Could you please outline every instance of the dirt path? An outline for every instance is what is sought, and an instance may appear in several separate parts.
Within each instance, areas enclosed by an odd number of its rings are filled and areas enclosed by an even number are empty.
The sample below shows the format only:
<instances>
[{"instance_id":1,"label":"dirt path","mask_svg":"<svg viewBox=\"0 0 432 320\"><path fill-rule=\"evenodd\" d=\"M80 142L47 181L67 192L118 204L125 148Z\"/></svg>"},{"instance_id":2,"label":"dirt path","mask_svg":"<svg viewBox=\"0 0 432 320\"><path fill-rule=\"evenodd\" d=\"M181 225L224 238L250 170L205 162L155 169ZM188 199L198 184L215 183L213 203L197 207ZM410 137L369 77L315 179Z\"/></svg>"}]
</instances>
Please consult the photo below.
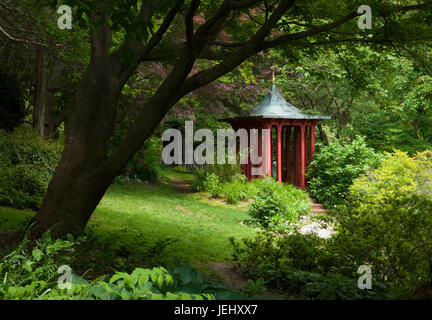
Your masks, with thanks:
<instances>
[{"instance_id":1,"label":"dirt path","mask_svg":"<svg viewBox=\"0 0 432 320\"><path fill-rule=\"evenodd\" d=\"M169 184L175 188L178 193L189 193L193 190L192 189L189 183L183 180L177 179L170 179L169 182Z\"/></svg>"},{"instance_id":2,"label":"dirt path","mask_svg":"<svg viewBox=\"0 0 432 320\"><path fill-rule=\"evenodd\" d=\"M240 269L236 268L232 265L227 263L221 262L214 262L210 264L210 268L216 273L221 276L221 282L227 287L233 287L238 290L241 290L244 286L248 286L248 279ZM275 291L267 289L262 292L262 295L269 299L280 300L285 299L279 294Z\"/></svg>"}]
</instances>

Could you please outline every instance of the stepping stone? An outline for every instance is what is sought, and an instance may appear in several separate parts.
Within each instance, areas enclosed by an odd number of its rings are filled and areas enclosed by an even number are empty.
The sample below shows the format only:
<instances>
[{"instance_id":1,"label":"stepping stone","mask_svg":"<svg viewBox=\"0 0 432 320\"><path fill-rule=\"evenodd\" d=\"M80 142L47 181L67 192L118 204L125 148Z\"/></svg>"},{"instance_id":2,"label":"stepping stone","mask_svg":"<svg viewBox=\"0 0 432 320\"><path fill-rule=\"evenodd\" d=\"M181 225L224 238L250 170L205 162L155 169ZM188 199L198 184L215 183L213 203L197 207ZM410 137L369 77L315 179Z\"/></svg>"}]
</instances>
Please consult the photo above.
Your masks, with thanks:
<instances>
[{"instance_id":1,"label":"stepping stone","mask_svg":"<svg viewBox=\"0 0 432 320\"><path fill-rule=\"evenodd\" d=\"M316 199L311 199L311 208L312 214L319 215L327 215L326 212L326 211L323 205L319 203L318 202Z\"/></svg>"}]
</instances>

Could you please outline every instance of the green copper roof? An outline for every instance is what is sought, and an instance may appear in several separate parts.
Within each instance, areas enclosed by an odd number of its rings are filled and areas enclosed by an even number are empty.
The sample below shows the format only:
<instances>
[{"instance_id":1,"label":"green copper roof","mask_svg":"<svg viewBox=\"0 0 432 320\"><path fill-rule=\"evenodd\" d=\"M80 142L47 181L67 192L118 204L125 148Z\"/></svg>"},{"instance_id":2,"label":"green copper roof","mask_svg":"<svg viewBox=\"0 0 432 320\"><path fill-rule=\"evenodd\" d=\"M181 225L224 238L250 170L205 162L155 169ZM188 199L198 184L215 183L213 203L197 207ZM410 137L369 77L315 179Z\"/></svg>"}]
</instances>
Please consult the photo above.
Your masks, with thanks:
<instances>
[{"instance_id":1,"label":"green copper roof","mask_svg":"<svg viewBox=\"0 0 432 320\"><path fill-rule=\"evenodd\" d=\"M299 109L295 107L285 100L280 93L279 89L275 85L271 85L271 92L265 96L265 97L256 107L251 110L250 116L254 117L275 118L305 119L330 119L330 117L326 116L307 115L302 113Z\"/></svg>"},{"instance_id":2,"label":"green copper roof","mask_svg":"<svg viewBox=\"0 0 432 320\"><path fill-rule=\"evenodd\" d=\"M303 114L300 110L289 103L284 99L280 93L278 88L274 85L272 85L271 90L259 104L248 113L250 114L238 117L235 119L262 118L271 118L294 119L330 119L330 116L323 116L311 115Z\"/></svg>"}]
</instances>

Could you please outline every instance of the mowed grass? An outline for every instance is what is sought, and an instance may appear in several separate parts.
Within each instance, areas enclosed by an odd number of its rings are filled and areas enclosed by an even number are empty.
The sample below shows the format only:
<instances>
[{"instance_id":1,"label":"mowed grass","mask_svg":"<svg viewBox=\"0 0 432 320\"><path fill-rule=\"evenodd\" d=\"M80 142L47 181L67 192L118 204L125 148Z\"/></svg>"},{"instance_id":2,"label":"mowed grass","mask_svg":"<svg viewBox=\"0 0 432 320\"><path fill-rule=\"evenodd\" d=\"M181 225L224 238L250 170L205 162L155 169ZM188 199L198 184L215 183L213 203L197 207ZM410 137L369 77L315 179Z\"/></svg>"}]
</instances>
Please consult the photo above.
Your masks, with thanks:
<instances>
[{"instance_id":1,"label":"mowed grass","mask_svg":"<svg viewBox=\"0 0 432 320\"><path fill-rule=\"evenodd\" d=\"M149 248L160 255L161 263L170 263L173 256L192 262L228 261L232 253L229 237L243 238L253 236L256 231L252 228L240 223L249 217L244 207L225 204L221 201L211 201L201 194L185 193L179 193L175 185L169 182L173 180L192 182L196 175L163 170L163 183L156 185L149 185L142 183L133 183L121 185L112 185L107 192L97 208L87 226L87 230L103 247L122 248L139 255L148 255ZM7 208L0 208L0 230L14 228L34 214L34 212ZM165 248L163 242L172 239Z\"/></svg>"},{"instance_id":2,"label":"mowed grass","mask_svg":"<svg viewBox=\"0 0 432 320\"><path fill-rule=\"evenodd\" d=\"M89 226L94 232L102 237L108 234L121 233L122 237L115 240L122 246L136 246L140 244L147 246L170 238L176 240L165 249L163 255L167 257L175 256L192 262L225 261L231 257L232 249L228 237L242 238L252 236L255 231L251 228L240 224L243 220L248 219L247 213L243 210L227 205L213 204L200 200L189 194L179 193L172 187L168 185L151 186L147 187L141 184L130 184L122 186L112 186L99 205Z\"/></svg>"}]
</instances>

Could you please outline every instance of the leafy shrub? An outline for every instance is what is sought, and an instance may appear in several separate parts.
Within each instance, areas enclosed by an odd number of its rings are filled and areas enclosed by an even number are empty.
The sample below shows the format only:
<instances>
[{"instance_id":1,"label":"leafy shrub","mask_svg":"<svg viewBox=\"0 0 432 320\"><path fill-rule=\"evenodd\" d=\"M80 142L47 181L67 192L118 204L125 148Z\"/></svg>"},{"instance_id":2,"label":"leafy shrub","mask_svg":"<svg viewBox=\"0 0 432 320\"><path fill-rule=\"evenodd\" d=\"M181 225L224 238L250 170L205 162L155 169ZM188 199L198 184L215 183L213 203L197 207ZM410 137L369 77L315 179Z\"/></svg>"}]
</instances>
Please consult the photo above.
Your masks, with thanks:
<instances>
[{"instance_id":1,"label":"leafy shrub","mask_svg":"<svg viewBox=\"0 0 432 320\"><path fill-rule=\"evenodd\" d=\"M122 174L132 179L137 179L154 183L158 182L160 175L159 170L160 172L161 146L161 142L159 138L153 136L146 140L143 147L139 150L133 158L126 166Z\"/></svg>"},{"instance_id":2,"label":"leafy shrub","mask_svg":"<svg viewBox=\"0 0 432 320\"><path fill-rule=\"evenodd\" d=\"M293 269L284 266L279 269L280 282L284 287L287 293L295 296L300 299L337 300L347 300L380 299L388 299L392 297L393 291L393 284L378 281L374 281L372 290L362 290L358 288L357 277L349 278L339 274L329 274L325 275L316 273Z\"/></svg>"},{"instance_id":3,"label":"leafy shrub","mask_svg":"<svg viewBox=\"0 0 432 320\"><path fill-rule=\"evenodd\" d=\"M256 194L257 189L253 183L248 182L246 178L243 174L237 173L229 177L222 178L215 174L206 170L198 169L197 168L196 173L198 179L192 184L193 190L200 192L204 191L210 193L211 196L215 198L225 198L229 204L236 204L240 201L245 201L252 198Z\"/></svg>"},{"instance_id":4,"label":"leafy shrub","mask_svg":"<svg viewBox=\"0 0 432 320\"><path fill-rule=\"evenodd\" d=\"M314 155L314 159L311 164L312 169L312 178L308 185L308 189L311 195L328 208L335 206L333 205L341 204L348 193L350 186L355 178L364 173L367 168L376 168L380 163L382 156L376 153L373 149L368 147L362 137L358 137L349 143L337 140L327 146L320 146L319 151Z\"/></svg>"},{"instance_id":5,"label":"leafy shrub","mask_svg":"<svg viewBox=\"0 0 432 320\"><path fill-rule=\"evenodd\" d=\"M291 185L285 185L275 181L273 178L265 177L261 180L257 180L258 191L249 211L250 216L262 226L267 227L271 225L277 225L278 223L283 221L289 223L296 221L300 215L308 213L310 210L310 201L306 193L301 190L296 188Z\"/></svg>"},{"instance_id":6,"label":"leafy shrub","mask_svg":"<svg viewBox=\"0 0 432 320\"><path fill-rule=\"evenodd\" d=\"M71 276L71 289L61 289L57 287L59 275L58 270L61 265L72 264L76 246L84 241L83 237L75 239L70 235L64 240L58 239L53 241L47 232L40 240L33 244L26 238L15 250L3 257L0 263L0 299L29 299L46 300L59 299L112 300L185 300L222 299L247 299L259 289L256 285L241 292L226 288L221 285L204 283L202 274L188 264L177 267L170 271L162 267L156 267L151 269L135 268L132 273L117 272L106 281L107 276L100 277L90 282L75 274Z\"/></svg>"},{"instance_id":7,"label":"leafy shrub","mask_svg":"<svg viewBox=\"0 0 432 320\"><path fill-rule=\"evenodd\" d=\"M204 170L208 173L216 175L221 182L231 182L235 180L241 172L240 165L239 163L235 164L232 164L227 163L223 164L219 164L207 165Z\"/></svg>"},{"instance_id":8,"label":"leafy shrub","mask_svg":"<svg viewBox=\"0 0 432 320\"><path fill-rule=\"evenodd\" d=\"M365 141L369 147L373 148L379 152L392 152L395 150L400 150L406 152L410 155L413 155L420 151L431 149L432 145L426 141L428 137L423 137L423 139L415 138L412 132L412 126L407 124L412 122L418 115L417 109L413 115L412 110L408 111L401 109L401 105L392 105L388 108L382 109L371 109L366 112L353 113L352 126L346 126L342 131L348 131L349 136L361 135L367 137ZM425 129L432 127L427 122L430 117L423 117L421 124ZM414 94L415 90L409 92Z\"/></svg>"},{"instance_id":9,"label":"leafy shrub","mask_svg":"<svg viewBox=\"0 0 432 320\"><path fill-rule=\"evenodd\" d=\"M26 165L20 165L12 166L0 160L0 205L10 207L22 209L28 208L30 209L37 210L41 205L46 189L47 185L43 178L32 166Z\"/></svg>"},{"instance_id":10,"label":"leafy shrub","mask_svg":"<svg viewBox=\"0 0 432 320\"><path fill-rule=\"evenodd\" d=\"M280 237L266 231L258 233L255 238L244 239L240 242L232 238L230 240L233 247L233 261L246 272L247 276L253 279L263 278L268 284L279 289L291 298L304 299L377 299L389 297L393 289L393 284L374 281L372 290L360 290L357 285L358 274L341 272L339 265L344 259L326 249L330 240L320 238L313 234L303 235L297 232L290 234L284 233Z\"/></svg>"},{"instance_id":11,"label":"leafy shrub","mask_svg":"<svg viewBox=\"0 0 432 320\"><path fill-rule=\"evenodd\" d=\"M0 129L0 205L18 208L23 208L38 209L40 205L49 181L53 174L60 158L62 146L55 142L51 141L39 136L34 129L25 126L17 127L11 134Z\"/></svg>"},{"instance_id":12,"label":"leafy shrub","mask_svg":"<svg viewBox=\"0 0 432 320\"><path fill-rule=\"evenodd\" d=\"M253 292L238 292L232 289L228 289L220 285L209 284L205 284L201 273L196 270L188 264L183 266L174 268L171 272L162 267L147 269L137 268L130 274L122 272L117 272L112 276L108 282L98 281L91 284L81 280L82 285L75 286L71 292L67 292L68 296L75 295L78 293L86 292L85 299L120 300L210 300L221 299L225 300L238 299L248 299Z\"/></svg>"},{"instance_id":13,"label":"leafy shrub","mask_svg":"<svg viewBox=\"0 0 432 320\"><path fill-rule=\"evenodd\" d=\"M121 272L117 272L112 276L108 282L102 281L98 281L92 284L82 281L80 285L75 286L74 290L67 295L72 295L83 292L87 292L87 298L106 300L205 300L215 300L214 295L203 292L204 288L201 274L188 265L182 268L176 268L172 274L163 267L159 267L151 269L136 268L131 274Z\"/></svg>"},{"instance_id":14,"label":"leafy shrub","mask_svg":"<svg viewBox=\"0 0 432 320\"><path fill-rule=\"evenodd\" d=\"M226 183L221 186L221 192L227 201L232 204L236 204L240 201L245 201L252 197L255 191L253 184L246 182L237 181L231 182Z\"/></svg>"},{"instance_id":15,"label":"leafy shrub","mask_svg":"<svg viewBox=\"0 0 432 320\"><path fill-rule=\"evenodd\" d=\"M21 123L25 116L24 101L22 93L22 90L17 78L13 75L6 72L0 69L0 129L5 129L11 131Z\"/></svg>"},{"instance_id":16,"label":"leafy shrub","mask_svg":"<svg viewBox=\"0 0 432 320\"><path fill-rule=\"evenodd\" d=\"M292 268L316 272L323 271L319 269L323 264L317 263L323 260L324 251L319 248L327 242L313 234L304 235L296 233L286 237L275 236L272 232L266 231L261 231L253 238L246 238L239 241L232 238L229 239L233 247L233 261L236 265L241 266L246 270L248 275L255 277L262 274L263 269L274 270L278 269L282 265L286 265ZM285 231L284 235L289 235Z\"/></svg>"},{"instance_id":17,"label":"leafy shrub","mask_svg":"<svg viewBox=\"0 0 432 320\"><path fill-rule=\"evenodd\" d=\"M212 173L199 169L198 168L196 172L198 179L193 183L192 184L192 188L195 190L199 192L206 192L210 193L211 196L215 198L219 198L221 195L221 190L220 186L221 184L219 178L216 174Z\"/></svg>"},{"instance_id":18,"label":"leafy shrub","mask_svg":"<svg viewBox=\"0 0 432 320\"><path fill-rule=\"evenodd\" d=\"M60 158L63 146L55 141L49 140L38 135L34 129L27 125L22 125L14 130L12 133L8 133L3 130L0 130L0 159L9 162L13 165L25 164L33 167L43 175L46 181L49 181L56 168Z\"/></svg>"},{"instance_id":19,"label":"leafy shrub","mask_svg":"<svg viewBox=\"0 0 432 320\"><path fill-rule=\"evenodd\" d=\"M74 247L77 243L70 235L68 240L64 240L58 239L54 241L47 232L41 239L37 240L34 245L26 238L21 242L15 250L3 257L0 263L0 294L0 299L31 299L40 298L46 295L57 282L59 275L57 271L60 266L71 262L73 257Z\"/></svg>"},{"instance_id":20,"label":"leafy shrub","mask_svg":"<svg viewBox=\"0 0 432 320\"><path fill-rule=\"evenodd\" d=\"M349 200L344 208L340 209L338 233L334 240L335 251L351 253L353 264L371 264L374 276L385 281L392 281L401 286L410 286L418 282L429 281L431 276L430 272L432 264L432 241L430 235L432 231L432 183L430 179L432 171L432 152L428 151L411 158L405 153L398 151L393 155L387 158L377 170L370 171L356 179L350 190Z\"/></svg>"},{"instance_id":21,"label":"leafy shrub","mask_svg":"<svg viewBox=\"0 0 432 320\"><path fill-rule=\"evenodd\" d=\"M400 151L386 158L378 169L369 171L356 179L351 187L346 203L338 208L336 233L331 239L320 239L315 234L301 235L295 231L290 233L284 232L277 236L270 232L262 232L252 239L243 239L242 243L232 240L234 250L233 259L238 265L244 268L253 280L262 277L271 284L298 298L325 299L377 299L408 298L419 285L431 282L432 244L430 237L432 229L432 164L432 151L427 151L412 158ZM368 265L372 268L373 284L372 290L361 291L356 287L357 268L362 265Z\"/></svg>"}]
</instances>

